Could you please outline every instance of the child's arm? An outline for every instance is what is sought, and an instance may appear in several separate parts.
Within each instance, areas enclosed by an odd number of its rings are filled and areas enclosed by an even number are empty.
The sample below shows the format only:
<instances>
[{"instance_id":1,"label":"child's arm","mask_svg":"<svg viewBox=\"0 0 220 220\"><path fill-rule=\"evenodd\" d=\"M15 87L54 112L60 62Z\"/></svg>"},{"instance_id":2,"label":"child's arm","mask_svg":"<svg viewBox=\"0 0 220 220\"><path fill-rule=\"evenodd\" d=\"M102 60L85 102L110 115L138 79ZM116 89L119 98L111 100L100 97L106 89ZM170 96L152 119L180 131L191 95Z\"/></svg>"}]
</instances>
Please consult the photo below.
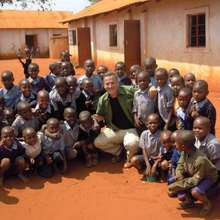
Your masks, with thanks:
<instances>
[{"instance_id":1,"label":"child's arm","mask_svg":"<svg viewBox=\"0 0 220 220\"><path fill-rule=\"evenodd\" d=\"M148 154L146 149L144 147L142 150L145 162L146 166L146 171L145 175L148 176L152 175L151 174L151 163L150 165Z\"/></svg>"},{"instance_id":2,"label":"child's arm","mask_svg":"<svg viewBox=\"0 0 220 220\"><path fill-rule=\"evenodd\" d=\"M169 127L173 116L174 110L173 112L173 107L171 108L169 108L169 112L168 119L164 127L164 130L168 130Z\"/></svg>"}]
</instances>

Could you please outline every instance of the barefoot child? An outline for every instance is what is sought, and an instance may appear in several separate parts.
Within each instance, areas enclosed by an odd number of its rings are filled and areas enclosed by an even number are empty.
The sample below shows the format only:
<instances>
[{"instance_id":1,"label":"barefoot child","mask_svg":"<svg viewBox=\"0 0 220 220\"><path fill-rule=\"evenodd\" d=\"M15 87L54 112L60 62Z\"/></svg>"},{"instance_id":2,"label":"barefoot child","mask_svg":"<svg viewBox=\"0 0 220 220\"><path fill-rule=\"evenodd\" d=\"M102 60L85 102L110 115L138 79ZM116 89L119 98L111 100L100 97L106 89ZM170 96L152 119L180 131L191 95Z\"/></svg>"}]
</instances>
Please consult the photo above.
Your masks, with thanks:
<instances>
[{"instance_id":1,"label":"barefoot child","mask_svg":"<svg viewBox=\"0 0 220 220\"><path fill-rule=\"evenodd\" d=\"M192 207L194 204L194 199L202 203L203 207L200 213L201 216L205 216L210 212L211 208L211 203L208 199L206 195L207 190L214 185L218 178L218 174L216 169L214 165L208 160L206 156L197 151L194 145L195 143L195 137L192 131L186 130L181 130L178 134L176 140L176 148L182 152L176 171L176 181L168 186L168 194L170 195L177 194L180 201L182 201L181 205L183 208Z\"/></svg>"},{"instance_id":2,"label":"barefoot child","mask_svg":"<svg viewBox=\"0 0 220 220\"><path fill-rule=\"evenodd\" d=\"M159 155L161 147L160 140L160 132L159 128L160 124L160 119L158 115L153 113L148 116L147 121L145 121L148 130L143 131L140 137L140 140L139 145L142 150L142 155L139 155L132 157L131 162L132 165L137 168L140 173L144 170L144 176L149 177L155 174L156 173L152 173L152 171L154 172L155 171L151 169L155 167L155 162L158 163L155 159Z\"/></svg>"},{"instance_id":3,"label":"barefoot child","mask_svg":"<svg viewBox=\"0 0 220 220\"><path fill-rule=\"evenodd\" d=\"M133 104L133 111L135 127L138 129L138 133L141 134L146 128L144 124L144 123L147 119L148 115L155 112L155 103L153 98L149 97L148 93L149 89L149 74L145 72L142 72L137 75L137 80L139 88L140 89L136 91L134 95Z\"/></svg>"},{"instance_id":4,"label":"barefoot child","mask_svg":"<svg viewBox=\"0 0 220 220\"><path fill-rule=\"evenodd\" d=\"M26 166L25 162L24 157L25 150L21 144L15 139L14 131L15 130L11 127L8 126L3 128L1 132L0 153L0 185L3 185L3 182L6 174L18 174L18 178L19 177L24 181L28 180L24 177L23 172Z\"/></svg>"}]
</instances>

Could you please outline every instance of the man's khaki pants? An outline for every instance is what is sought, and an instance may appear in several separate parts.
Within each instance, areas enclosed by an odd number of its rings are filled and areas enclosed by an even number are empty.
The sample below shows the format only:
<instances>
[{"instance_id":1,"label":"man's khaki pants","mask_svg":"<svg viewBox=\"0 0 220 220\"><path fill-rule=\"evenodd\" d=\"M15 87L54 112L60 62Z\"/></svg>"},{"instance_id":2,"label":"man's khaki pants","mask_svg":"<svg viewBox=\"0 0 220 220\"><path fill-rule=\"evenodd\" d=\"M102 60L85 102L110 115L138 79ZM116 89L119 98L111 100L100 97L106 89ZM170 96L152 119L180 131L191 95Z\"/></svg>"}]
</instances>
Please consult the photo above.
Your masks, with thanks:
<instances>
[{"instance_id":1,"label":"man's khaki pants","mask_svg":"<svg viewBox=\"0 0 220 220\"><path fill-rule=\"evenodd\" d=\"M127 152L127 159L130 160L132 156L136 154L138 147L139 141L139 137L136 131L136 129L130 129L114 131L113 130L109 128L105 128L99 135L95 140L94 144L98 149L116 156L119 156L122 150L123 144Z\"/></svg>"}]
</instances>

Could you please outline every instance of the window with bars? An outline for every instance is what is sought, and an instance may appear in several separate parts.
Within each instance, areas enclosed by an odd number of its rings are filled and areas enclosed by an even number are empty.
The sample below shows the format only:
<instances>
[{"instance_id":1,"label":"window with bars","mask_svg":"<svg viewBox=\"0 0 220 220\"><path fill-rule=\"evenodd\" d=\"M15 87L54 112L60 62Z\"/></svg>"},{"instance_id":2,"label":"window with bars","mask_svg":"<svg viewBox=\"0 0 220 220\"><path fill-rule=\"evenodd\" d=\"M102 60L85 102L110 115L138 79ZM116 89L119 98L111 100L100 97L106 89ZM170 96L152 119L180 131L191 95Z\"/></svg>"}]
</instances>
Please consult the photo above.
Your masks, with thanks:
<instances>
[{"instance_id":1,"label":"window with bars","mask_svg":"<svg viewBox=\"0 0 220 220\"><path fill-rule=\"evenodd\" d=\"M189 26L188 34L189 32L188 41L188 46L191 47L206 47L206 17L205 13L201 13L201 14L192 15L188 15L188 28Z\"/></svg>"},{"instance_id":2,"label":"window with bars","mask_svg":"<svg viewBox=\"0 0 220 220\"><path fill-rule=\"evenodd\" d=\"M109 43L110 47L117 47L118 43L117 40L118 42L117 37L117 25L115 24L111 24L113 25L109 25Z\"/></svg>"},{"instance_id":3,"label":"window with bars","mask_svg":"<svg viewBox=\"0 0 220 220\"><path fill-rule=\"evenodd\" d=\"M76 30L75 29L73 30L69 30L69 44L75 46L77 44L76 39Z\"/></svg>"}]
</instances>

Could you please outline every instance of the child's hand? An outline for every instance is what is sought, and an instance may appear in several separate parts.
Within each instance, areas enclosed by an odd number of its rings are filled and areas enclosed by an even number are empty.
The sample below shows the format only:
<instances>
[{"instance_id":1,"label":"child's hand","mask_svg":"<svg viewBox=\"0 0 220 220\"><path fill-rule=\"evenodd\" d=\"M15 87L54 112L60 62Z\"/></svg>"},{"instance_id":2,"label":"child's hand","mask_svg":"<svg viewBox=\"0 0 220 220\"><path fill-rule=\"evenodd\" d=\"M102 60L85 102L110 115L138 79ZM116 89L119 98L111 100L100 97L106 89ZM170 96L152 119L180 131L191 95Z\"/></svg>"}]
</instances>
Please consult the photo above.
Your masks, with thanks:
<instances>
[{"instance_id":1,"label":"child's hand","mask_svg":"<svg viewBox=\"0 0 220 220\"><path fill-rule=\"evenodd\" d=\"M135 127L139 128L145 125L144 124L138 117L139 116L135 116L134 119L134 123Z\"/></svg>"},{"instance_id":2,"label":"child's hand","mask_svg":"<svg viewBox=\"0 0 220 220\"><path fill-rule=\"evenodd\" d=\"M151 164L147 165L147 167L145 171L146 178L147 177L151 175L151 165L149 165Z\"/></svg>"},{"instance_id":3,"label":"child's hand","mask_svg":"<svg viewBox=\"0 0 220 220\"><path fill-rule=\"evenodd\" d=\"M85 104L87 108L90 108L93 104L93 103L90 99L89 101L85 101Z\"/></svg>"},{"instance_id":4,"label":"child's hand","mask_svg":"<svg viewBox=\"0 0 220 220\"><path fill-rule=\"evenodd\" d=\"M47 164L52 164L52 162L53 162L51 157L49 156L46 157Z\"/></svg>"},{"instance_id":5,"label":"child's hand","mask_svg":"<svg viewBox=\"0 0 220 220\"><path fill-rule=\"evenodd\" d=\"M76 148L80 148L81 145L79 141L77 142L73 145L74 150Z\"/></svg>"},{"instance_id":6,"label":"child's hand","mask_svg":"<svg viewBox=\"0 0 220 220\"><path fill-rule=\"evenodd\" d=\"M199 114L196 110L193 110L191 114L191 117L195 119L196 118L200 115Z\"/></svg>"},{"instance_id":7,"label":"child's hand","mask_svg":"<svg viewBox=\"0 0 220 220\"><path fill-rule=\"evenodd\" d=\"M148 96L151 98L155 98L157 95L157 88L155 86L151 86L148 92Z\"/></svg>"}]
</instances>

